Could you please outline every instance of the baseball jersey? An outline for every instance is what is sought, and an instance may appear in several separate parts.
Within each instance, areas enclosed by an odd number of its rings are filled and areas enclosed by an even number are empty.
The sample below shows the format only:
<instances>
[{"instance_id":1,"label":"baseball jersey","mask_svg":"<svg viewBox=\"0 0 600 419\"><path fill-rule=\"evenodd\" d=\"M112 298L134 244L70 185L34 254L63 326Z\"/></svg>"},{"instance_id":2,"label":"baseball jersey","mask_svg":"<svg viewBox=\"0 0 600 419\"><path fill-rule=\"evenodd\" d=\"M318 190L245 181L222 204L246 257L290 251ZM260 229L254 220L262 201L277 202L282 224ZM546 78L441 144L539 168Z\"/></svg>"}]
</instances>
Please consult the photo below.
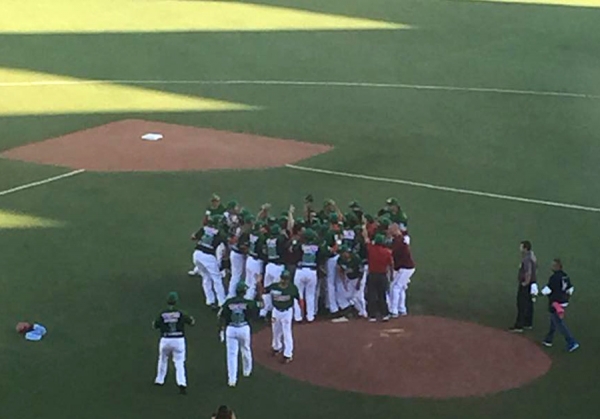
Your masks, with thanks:
<instances>
[{"instance_id":1,"label":"baseball jersey","mask_svg":"<svg viewBox=\"0 0 600 419\"><path fill-rule=\"evenodd\" d=\"M161 312L154 322L154 328L159 330L162 338L179 338L185 336L185 325L194 325L194 319L183 311L179 310L173 306L170 306Z\"/></svg>"},{"instance_id":2,"label":"baseball jersey","mask_svg":"<svg viewBox=\"0 0 600 419\"><path fill-rule=\"evenodd\" d=\"M320 250L320 246L315 243L299 243L298 247L301 254L300 260L298 263L298 268L307 268L316 269L318 264L318 258Z\"/></svg>"},{"instance_id":3,"label":"baseball jersey","mask_svg":"<svg viewBox=\"0 0 600 419\"><path fill-rule=\"evenodd\" d=\"M225 241L223 235L219 229L214 227L208 226L204 226L194 235L199 238L196 246L196 250L200 250L206 253L214 255L216 254L216 250L219 245Z\"/></svg>"},{"instance_id":4,"label":"baseball jersey","mask_svg":"<svg viewBox=\"0 0 600 419\"><path fill-rule=\"evenodd\" d=\"M255 232L251 232L248 237L248 255L256 259L263 259L264 255L265 239L266 241L264 234Z\"/></svg>"},{"instance_id":5,"label":"baseball jersey","mask_svg":"<svg viewBox=\"0 0 600 419\"><path fill-rule=\"evenodd\" d=\"M331 257L335 256L338 247L342 242L342 237L341 232L331 229L329 229L325 234L324 238L327 249L327 257Z\"/></svg>"},{"instance_id":6,"label":"baseball jersey","mask_svg":"<svg viewBox=\"0 0 600 419\"><path fill-rule=\"evenodd\" d=\"M255 301L245 299L243 296L236 296L225 301L219 312L219 318L224 322L225 326L240 327L249 325L249 318L259 308Z\"/></svg>"},{"instance_id":7,"label":"baseball jersey","mask_svg":"<svg viewBox=\"0 0 600 419\"><path fill-rule=\"evenodd\" d=\"M213 208L209 205L206 210L206 215L211 216L218 215L222 215L226 212L226 208L221 204L218 204L220 205L216 208Z\"/></svg>"},{"instance_id":8,"label":"baseball jersey","mask_svg":"<svg viewBox=\"0 0 600 419\"><path fill-rule=\"evenodd\" d=\"M299 292L297 288L294 284L290 283L284 288L282 287L280 282L269 285L266 289L266 293L269 293L272 299L272 303L274 308L280 311L285 311L292 308L294 304L294 299L300 299Z\"/></svg>"},{"instance_id":9,"label":"baseball jersey","mask_svg":"<svg viewBox=\"0 0 600 419\"><path fill-rule=\"evenodd\" d=\"M406 227L408 226L408 218L406 214L403 210L399 209L398 213L394 213L389 210L385 209L383 209L379 211L378 216L382 216L384 215L388 217L392 222L401 226Z\"/></svg>"},{"instance_id":10,"label":"baseball jersey","mask_svg":"<svg viewBox=\"0 0 600 419\"><path fill-rule=\"evenodd\" d=\"M354 253L349 253L349 256L347 258L342 255L338 258L337 263L342 270L345 274L348 279L356 279L362 276L362 270L363 264L360 257Z\"/></svg>"},{"instance_id":11,"label":"baseball jersey","mask_svg":"<svg viewBox=\"0 0 600 419\"><path fill-rule=\"evenodd\" d=\"M283 235L279 235L275 237L270 237L266 239L265 243L266 249L266 258L268 263L282 264L284 255L286 250L286 239Z\"/></svg>"},{"instance_id":12,"label":"baseball jersey","mask_svg":"<svg viewBox=\"0 0 600 419\"><path fill-rule=\"evenodd\" d=\"M415 268L415 264L411 252L410 247L404 241L404 237L400 235L394 238L392 242L392 254L394 262L394 270L405 269L411 269Z\"/></svg>"},{"instance_id":13,"label":"baseball jersey","mask_svg":"<svg viewBox=\"0 0 600 419\"><path fill-rule=\"evenodd\" d=\"M350 249L354 249L355 246L357 241L357 237L358 235L354 229L350 229L344 229L341 233L341 239L342 245L347 245Z\"/></svg>"}]
</instances>

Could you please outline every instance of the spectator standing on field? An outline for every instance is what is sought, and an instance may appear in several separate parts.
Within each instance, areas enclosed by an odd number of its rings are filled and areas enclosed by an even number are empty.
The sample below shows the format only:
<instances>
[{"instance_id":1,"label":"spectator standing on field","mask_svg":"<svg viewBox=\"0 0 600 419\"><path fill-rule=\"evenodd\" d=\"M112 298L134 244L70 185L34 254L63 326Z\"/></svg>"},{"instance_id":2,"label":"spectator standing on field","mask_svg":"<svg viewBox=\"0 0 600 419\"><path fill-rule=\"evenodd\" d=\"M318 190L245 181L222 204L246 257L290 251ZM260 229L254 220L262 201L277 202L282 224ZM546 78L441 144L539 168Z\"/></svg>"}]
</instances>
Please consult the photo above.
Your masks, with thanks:
<instances>
[{"instance_id":1,"label":"spectator standing on field","mask_svg":"<svg viewBox=\"0 0 600 419\"><path fill-rule=\"evenodd\" d=\"M533 305L533 299L537 292L537 259L532 249L531 241L521 241L520 248L522 259L519 267L518 276L517 309L517 317L514 325L510 330L516 333L522 333L524 329L533 329L533 316L534 312Z\"/></svg>"},{"instance_id":2,"label":"spectator standing on field","mask_svg":"<svg viewBox=\"0 0 600 419\"><path fill-rule=\"evenodd\" d=\"M367 245L368 271L366 287L367 291L367 311L370 322L376 322L379 314L382 321L388 321L390 318L388 306L386 300L386 292L388 288L389 280L389 274L393 268L393 260L391 250L385 246L385 236L381 234L376 234L372 242L369 237L366 226L363 219L363 237Z\"/></svg>"},{"instance_id":3,"label":"spectator standing on field","mask_svg":"<svg viewBox=\"0 0 600 419\"><path fill-rule=\"evenodd\" d=\"M569 276L563 269L562 263L560 259L554 259L552 265L553 274L549 279L548 284L542 289L541 293L548 297L549 302L550 320L550 329L542 344L547 347L552 347L554 334L557 330L565 337L568 352L572 352L578 349L580 345L575 339L565 324L564 321L565 310L569 303L569 297L573 294L574 289Z\"/></svg>"}]
</instances>

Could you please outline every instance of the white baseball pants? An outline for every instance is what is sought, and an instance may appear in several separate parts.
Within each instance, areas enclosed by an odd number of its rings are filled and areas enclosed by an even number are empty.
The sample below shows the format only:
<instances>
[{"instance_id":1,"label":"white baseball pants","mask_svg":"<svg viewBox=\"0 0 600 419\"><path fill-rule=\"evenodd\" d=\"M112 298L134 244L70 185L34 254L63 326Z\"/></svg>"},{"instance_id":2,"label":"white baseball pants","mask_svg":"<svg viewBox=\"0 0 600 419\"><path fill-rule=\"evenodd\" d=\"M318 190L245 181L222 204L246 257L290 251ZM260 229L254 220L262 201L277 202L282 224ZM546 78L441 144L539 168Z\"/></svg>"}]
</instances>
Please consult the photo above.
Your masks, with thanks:
<instances>
[{"instance_id":1,"label":"white baseball pants","mask_svg":"<svg viewBox=\"0 0 600 419\"><path fill-rule=\"evenodd\" d=\"M280 281L281 275L284 269L284 265L280 265L272 263L267 263L265 270L264 282L263 284L265 288L271 284L276 283ZM264 307L260 311L260 316L264 317L269 312L273 310L272 302L270 294L264 294L263 299Z\"/></svg>"},{"instance_id":2,"label":"white baseball pants","mask_svg":"<svg viewBox=\"0 0 600 419\"><path fill-rule=\"evenodd\" d=\"M294 303L294 317L296 321L302 321L303 317L304 310L306 314L306 319L310 322L314 321L316 310L316 303L315 301L317 285L317 273L316 269L304 268L298 268L295 273L294 282L299 291L300 299L300 303L296 300Z\"/></svg>"},{"instance_id":3,"label":"white baseball pants","mask_svg":"<svg viewBox=\"0 0 600 419\"><path fill-rule=\"evenodd\" d=\"M230 255L231 273L231 277L229 287L228 298L232 298L236 296L236 288L239 282L241 281L244 274L246 262L246 256L242 254L235 251L231 250Z\"/></svg>"},{"instance_id":4,"label":"white baseball pants","mask_svg":"<svg viewBox=\"0 0 600 419\"><path fill-rule=\"evenodd\" d=\"M326 281L327 289L327 298L329 311L333 314L339 311L339 307L337 299L337 296L339 284L337 261L340 255L335 255L327 260L326 266L327 276Z\"/></svg>"},{"instance_id":5,"label":"white baseball pants","mask_svg":"<svg viewBox=\"0 0 600 419\"><path fill-rule=\"evenodd\" d=\"M225 302L225 291L223 283L222 275L220 271L216 256L197 250L193 253L193 260L202 277L202 284L204 291L207 305L213 305L216 301L220 307Z\"/></svg>"},{"instance_id":6,"label":"white baseball pants","mask_svg":"<svg viewBox=\"0 0 600 419\"><path fill-rule=\"evenodd\" d=\"M390 311L392 315L405 314L407 313L406 302L406 291L411 277L414 273L416 269L398 269L400 270L394 271L393 278L390 288Z\"/></svg>"},{"instance_id":7,"label":"white baseball pants","mask_svg":"<svg viewBox=\"0 0 600 419\"><path fill-rule=\"evenodd\" d=\"M246 293L245 298L250 300L254 300L256 296L256 275L261 275L263 268L263 261L250 256L248 256L246 260L246 264L245 279L248 289Z\"/></svg>"},{"instance_id":8,"label":"white baseball pants","mask_svg":"<svg viewBox=\"0 0 600 419\"><path fill-rule=\"evenodd\" d=\"M176 381L178 386L187 386L186 371L185 372L186 349L186 345L185 338L181 337L182 338L161 338L159 342L159 353L157 369L157 374L154 382L157 384L163 385L168 371L168 362L170 355L172 357L176 373Z\"/></svg>"},{"instance_id":9,"label":"white baseball pants","mask_svg":"<svg viewBox=\"0 0 600 419\"><path fill-rule=\"evenodd\" d=\"M228 384L233 385L237 384L238 372L239 353L241 350L242 360L242 371L244 376L249 376L252 371L252 359L250 326L246 325L247 326L238 327L228 326L225 330L227 358Z\"/></svg>"},{"instance_id":10,"label":"white baseball pants","mask_svg":"<svg viewBox=\"0 0 600 419\"><path fill-rule=\"evenodd\" d=\"M282 351L285 358L292 358L294 345L292 333L293 308L283 311L281 311L275 308L272 315L272 333L273 337L272 342L272 348L277 351Z\"/></svg>"},{"instance_id":11,"label":"white baseball pants","mask_svg":"<svg viewBox=\"0 0 600 419\"><path fill-rule=\"evenodd\" d=\"M366 305L364 289L366 281L367 280L362 278L350 279L346 278L346 288L343 284L340 284L340 300L346 307L352 305L358 312L361 317L366 317Z\"/></svg>"}]
</instances>

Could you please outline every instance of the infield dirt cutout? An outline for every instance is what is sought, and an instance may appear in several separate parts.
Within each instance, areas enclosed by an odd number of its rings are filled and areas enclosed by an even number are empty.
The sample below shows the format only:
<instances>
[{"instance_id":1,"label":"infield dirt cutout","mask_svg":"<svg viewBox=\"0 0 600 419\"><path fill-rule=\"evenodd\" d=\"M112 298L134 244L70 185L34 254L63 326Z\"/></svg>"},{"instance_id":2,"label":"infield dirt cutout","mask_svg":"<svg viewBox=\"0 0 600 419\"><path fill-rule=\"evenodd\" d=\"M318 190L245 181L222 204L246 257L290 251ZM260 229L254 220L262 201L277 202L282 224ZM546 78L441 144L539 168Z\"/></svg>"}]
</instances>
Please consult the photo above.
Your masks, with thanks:
<instances>
[{"instance_id":1,"label":"infield dirt cutout","mask_svg":"<svg viewBox=\"0 0 600 419\"><path fill-rule=\"evenodd\" d=\"M97 171L162 171L265 168L278 167L297 162L332 149L330 146L261 136L159 122L132 119L115 122L15 148L2 153L4 157L24 161ZM159 141L145 141L140 138L147 133L160 133L165 137Z\"/></svg>"},{"instance_id":2,"label":"infield dirt cutout","mask_svg":"<svg viewBox=\"0 0 600 419\"><path fill-rule=\"evenodd\" d=\"M482 396L522 386L545 374L550 369L551 359L541 348L522 336L472 323L431 316L409 316L384 323L370 323L360 320L343 323L320 322L293 326L294 342L294 362L284 365L270 353L271 341L271 328L265 328L253 337L254 356L258 362L268 368L302 381L325 387L368 394L403 397L446 398Z\"/></svg>"}]
</instances>

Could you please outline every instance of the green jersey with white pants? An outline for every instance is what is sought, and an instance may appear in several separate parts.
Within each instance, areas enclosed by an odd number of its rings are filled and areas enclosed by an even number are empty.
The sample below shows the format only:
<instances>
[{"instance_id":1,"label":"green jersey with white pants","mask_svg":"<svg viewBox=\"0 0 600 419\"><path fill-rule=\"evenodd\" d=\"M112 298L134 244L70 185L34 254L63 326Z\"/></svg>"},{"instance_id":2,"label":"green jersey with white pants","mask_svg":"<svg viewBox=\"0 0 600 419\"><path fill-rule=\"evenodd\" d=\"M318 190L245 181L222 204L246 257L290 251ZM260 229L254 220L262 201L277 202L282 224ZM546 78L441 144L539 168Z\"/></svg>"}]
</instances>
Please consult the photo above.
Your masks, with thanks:
<instances>
[{"instance_id":1,"label":"green jersey with white pants","mask_svg":"<svg viewBox=\"0 0 600 419\"><path fill-rule=\"evenodd\" d=\"M299 300L299 293L297 287L291 283L291 276L289 271L284 271L281 276L282 280L285 278L285 284L280 282L269 285L265 291L271 298L273 307L272 318L272 334L273 332L272 347L273 351L278 353L283 351L284 359L288 361L292 359L294 346L292 332L293 309L295 300Z\"/></svg>"},{"instance_id":2,"label":"green jersey with white pants","mask_svg":"<svg viewBox=\"0 0 600 419\"><path fill-rule=\"evenodd\" d=\"M249 318L257 308L257 302L245 299L244 295L246 291L246 285L241 281L236 287L236 296L225 301L219 313L219 317L222 324L225 328L225 338L227 359L228 385L233 388L237 383L238 375L238 360L240 350L242 357L242 372L244 377L250 377L252 370L251 330L249 322Z\"/></svg>"},{"instance_id":3,"label":"green jersey with white pants","mask_svg":"<svg viewBox=\"0 0 600 419\"><path fill-rule=\"evenodd\" d=\"M178 294L173 292L168 295L167 302L168 306L165 310L161 311L159 315L153 322L153 328L160 330L161 338L159 344L159 354L157 370L157 374L155 380L155 385L163 385L167 374L169 357L172 357L176 372L176 383L184 393L187 385L185 366L186 355L185 326L188 325L192 326L195 322L193 318L184 312L175 307L178 300Z\"/></svg>"}]
</instances>

